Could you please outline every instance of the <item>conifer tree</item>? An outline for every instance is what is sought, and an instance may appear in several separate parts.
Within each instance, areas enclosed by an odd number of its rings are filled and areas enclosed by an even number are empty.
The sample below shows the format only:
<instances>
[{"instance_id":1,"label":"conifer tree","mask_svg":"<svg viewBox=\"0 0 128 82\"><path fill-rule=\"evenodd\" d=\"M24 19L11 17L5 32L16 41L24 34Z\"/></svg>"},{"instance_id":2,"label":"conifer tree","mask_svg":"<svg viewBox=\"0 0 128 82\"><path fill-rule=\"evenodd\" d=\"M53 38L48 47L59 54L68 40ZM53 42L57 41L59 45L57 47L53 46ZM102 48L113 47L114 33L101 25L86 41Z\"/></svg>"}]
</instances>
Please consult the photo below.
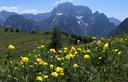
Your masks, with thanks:
<instances>
[{"instance_id":1,"label":"conifer tree","mask_svg":"<svg viewBox=\"0 0 128 82\"><path fill-rule=\"evenodd\" d=\"M60 29L56 26L53 28L52 41L52 43L50 45L51 48L58 49L62 47L62 33Z\"/></svg>"}]
</instances>

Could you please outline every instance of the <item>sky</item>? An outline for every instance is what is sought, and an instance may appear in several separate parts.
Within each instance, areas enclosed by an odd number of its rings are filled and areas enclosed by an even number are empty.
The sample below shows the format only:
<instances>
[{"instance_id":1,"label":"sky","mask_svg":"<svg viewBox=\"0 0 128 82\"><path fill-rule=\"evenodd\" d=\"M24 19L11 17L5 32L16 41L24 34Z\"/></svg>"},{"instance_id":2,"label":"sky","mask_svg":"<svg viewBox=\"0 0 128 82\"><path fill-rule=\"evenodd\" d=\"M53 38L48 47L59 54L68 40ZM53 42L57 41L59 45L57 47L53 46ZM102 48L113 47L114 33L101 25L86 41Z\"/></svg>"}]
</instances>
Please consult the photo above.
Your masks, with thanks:
<instances>
[{"instance_id":1,"label":"sky","mask_svg":"<svg viewBox=\"0 0 128 82\"><path fill-rule=\"evenodd\" d=\"M114 17L122 21L126 18L128 17L128 0L0 0L0 11L5 10L12 12L16 12L21 14L24 13L34 13L32 14L43 13L48 12L50 11L59 4L62 3L67 2L71 2L75 5L81 5L90 7L90 10L91 8L93 12L98 11L105 14L109 17Z\"/></svg>"}]
</instances>

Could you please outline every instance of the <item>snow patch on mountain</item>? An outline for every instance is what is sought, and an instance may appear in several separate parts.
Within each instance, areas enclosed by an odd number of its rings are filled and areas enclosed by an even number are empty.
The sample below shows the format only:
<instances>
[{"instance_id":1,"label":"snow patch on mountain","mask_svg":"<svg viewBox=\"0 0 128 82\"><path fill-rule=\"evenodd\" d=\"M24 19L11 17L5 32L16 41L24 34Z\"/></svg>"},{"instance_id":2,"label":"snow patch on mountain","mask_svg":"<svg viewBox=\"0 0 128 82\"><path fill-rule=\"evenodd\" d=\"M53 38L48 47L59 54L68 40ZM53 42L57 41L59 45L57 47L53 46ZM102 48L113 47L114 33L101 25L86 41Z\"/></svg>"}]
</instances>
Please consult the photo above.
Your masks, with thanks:
<instances>
[{"instance_id":1,"label":"snow patch on mountain","mask_svg":"<svg viewBox=\"0 0 128 82\"><path fill-rule=\"evenodd\" d=\"M64 14L62 13L56 13L56 15L60 16Z\"/></svg>"},{"instance_id":2,"label":"snow patch on mountain","mask_svg":"<svg viewBox=\"0 0 128 82\"><path fill-rule=\"evenodd\" d=\"M76 16L77 22L79 24L82 22L83 16Z\"/></svg>"}]
</instances>

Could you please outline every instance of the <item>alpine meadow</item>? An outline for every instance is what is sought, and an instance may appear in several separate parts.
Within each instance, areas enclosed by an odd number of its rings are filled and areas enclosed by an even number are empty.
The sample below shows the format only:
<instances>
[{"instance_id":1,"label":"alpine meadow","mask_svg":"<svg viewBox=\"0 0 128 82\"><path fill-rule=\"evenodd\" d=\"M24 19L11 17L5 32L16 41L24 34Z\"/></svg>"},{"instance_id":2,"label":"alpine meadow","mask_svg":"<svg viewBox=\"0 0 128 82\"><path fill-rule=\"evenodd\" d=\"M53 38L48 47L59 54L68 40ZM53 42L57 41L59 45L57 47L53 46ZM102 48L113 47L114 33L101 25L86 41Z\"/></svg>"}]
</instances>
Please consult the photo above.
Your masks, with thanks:
<instances>
[{"instance_id":1,"label":"alpine meadow","mask_svg":"<svg viewBox=\"0 0 128 82\"><path fill-rule=\"evenodd\" d=\"M123 1L119 0L58 0L10 0L0 0L0 82L128 82L128 5L128 1L126 0Z\"/></svg>"}]
</instances>

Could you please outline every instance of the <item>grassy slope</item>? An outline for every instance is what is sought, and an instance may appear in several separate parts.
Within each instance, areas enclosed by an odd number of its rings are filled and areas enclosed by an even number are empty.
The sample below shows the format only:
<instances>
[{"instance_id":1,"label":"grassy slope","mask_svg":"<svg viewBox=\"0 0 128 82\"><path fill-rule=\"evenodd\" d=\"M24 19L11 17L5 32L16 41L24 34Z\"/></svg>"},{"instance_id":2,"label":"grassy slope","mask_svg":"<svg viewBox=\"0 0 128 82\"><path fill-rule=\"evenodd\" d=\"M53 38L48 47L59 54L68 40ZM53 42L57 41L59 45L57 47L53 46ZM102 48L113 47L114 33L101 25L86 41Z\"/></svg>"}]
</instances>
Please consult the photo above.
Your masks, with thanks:
<instances>
[{"instance_id":1,"label":"grassy slope","mask_svg":"<svg viewBox=\"0 0 128 82\"><path fill-rule=\"evenodd\" d=\"M26 55L34 49L39 45L44 44L42 45L48 46L50 44L51 40L52 34L47 34L39 33L33 34L25 32L17 32L19 33L13 32L4 32L4 30L2 29L0 29L0 59L3 59L4 56L6 56L6 52L8 51L7 46L10 44L12 44L16 46L17 50L14 52L18 54L16 55ZM71 38L64 35L63 36L62 40L63 42L63 46L68 46L72 44L70 42Z\"/></svg>"}]
</instances>

